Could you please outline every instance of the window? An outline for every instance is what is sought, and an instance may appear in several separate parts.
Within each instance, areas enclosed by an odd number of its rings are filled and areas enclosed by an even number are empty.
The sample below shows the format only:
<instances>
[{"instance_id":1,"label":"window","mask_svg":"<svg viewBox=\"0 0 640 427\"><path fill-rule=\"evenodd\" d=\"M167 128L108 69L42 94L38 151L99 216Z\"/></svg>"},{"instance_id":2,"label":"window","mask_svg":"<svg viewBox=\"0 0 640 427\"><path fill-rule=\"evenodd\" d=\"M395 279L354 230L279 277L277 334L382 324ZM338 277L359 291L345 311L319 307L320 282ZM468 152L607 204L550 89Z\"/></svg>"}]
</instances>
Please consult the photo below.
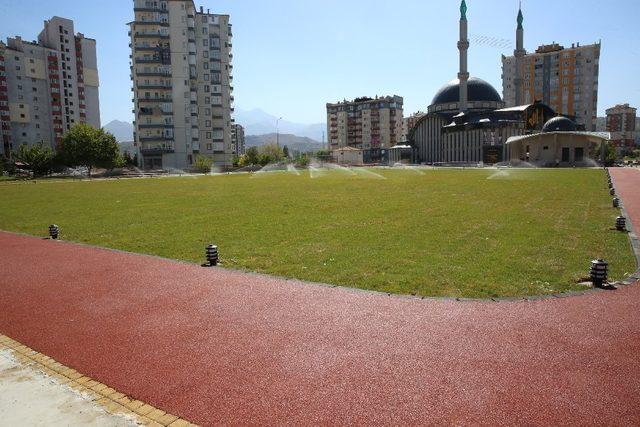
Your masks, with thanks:
<instances>
[{"instance_id":1,"label":"window","mask_svg":"<svg viewBox=\"0 0 640 427\"><path fill-rule=\"evenodd\" d=\"M211 149L213 148L211 143L207 143L207 148L205 148L209 151L213 150Z\"/></svg>"}]
</instances>

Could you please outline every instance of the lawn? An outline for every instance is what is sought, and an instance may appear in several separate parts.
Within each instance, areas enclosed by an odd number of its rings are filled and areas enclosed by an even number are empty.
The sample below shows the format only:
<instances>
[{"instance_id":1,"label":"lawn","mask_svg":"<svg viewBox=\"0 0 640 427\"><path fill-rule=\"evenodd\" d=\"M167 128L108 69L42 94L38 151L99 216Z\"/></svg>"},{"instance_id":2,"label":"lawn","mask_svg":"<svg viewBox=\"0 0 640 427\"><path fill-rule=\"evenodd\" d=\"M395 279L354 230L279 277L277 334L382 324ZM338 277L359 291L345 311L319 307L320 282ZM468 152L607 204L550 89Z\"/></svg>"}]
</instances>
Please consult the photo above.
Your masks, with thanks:
<instances>
[{"instance_id":1,"label":"lawn","mask_svg":"<svg viewBox=\"0 0 640 427\"><path fill-rule=\"evenodd\" d=\"M295 174L283 172L193 177L87 181L0 182L0 229L45 236L50 222L60 226L62 239L194 262L203 262L205 244L218 244L224 267L386 292L429 296L484 297L538 295L581 289L576 280L587 275L590 260L601 256L610 262L611 277L619 280L636 269L627 235L610 230L619 211L612 208L603 170L374 170L360 170L355 175L341 170Z\"/></svg>"}]
</instances>

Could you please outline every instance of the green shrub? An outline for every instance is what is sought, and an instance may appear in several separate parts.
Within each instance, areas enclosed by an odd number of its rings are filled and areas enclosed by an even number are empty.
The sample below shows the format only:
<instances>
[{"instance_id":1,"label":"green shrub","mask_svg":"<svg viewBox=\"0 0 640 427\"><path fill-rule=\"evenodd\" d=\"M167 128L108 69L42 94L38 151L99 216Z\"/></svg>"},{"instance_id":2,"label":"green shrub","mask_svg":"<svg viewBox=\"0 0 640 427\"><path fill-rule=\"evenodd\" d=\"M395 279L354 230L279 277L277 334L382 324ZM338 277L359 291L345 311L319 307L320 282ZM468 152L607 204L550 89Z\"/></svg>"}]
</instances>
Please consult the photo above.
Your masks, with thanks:
<instances>
[{"instance_id":1,"label":"green shrub","mask_svg":"<svg viewBox=\"0 0 640 427\"><path fill-rule=\"evenodd\" d=\"M212 168L213 163L212 159L206 156L198 154L196 157L194 164L193 171L200 173L210 173Z\"/></svg>"}]
</instances>

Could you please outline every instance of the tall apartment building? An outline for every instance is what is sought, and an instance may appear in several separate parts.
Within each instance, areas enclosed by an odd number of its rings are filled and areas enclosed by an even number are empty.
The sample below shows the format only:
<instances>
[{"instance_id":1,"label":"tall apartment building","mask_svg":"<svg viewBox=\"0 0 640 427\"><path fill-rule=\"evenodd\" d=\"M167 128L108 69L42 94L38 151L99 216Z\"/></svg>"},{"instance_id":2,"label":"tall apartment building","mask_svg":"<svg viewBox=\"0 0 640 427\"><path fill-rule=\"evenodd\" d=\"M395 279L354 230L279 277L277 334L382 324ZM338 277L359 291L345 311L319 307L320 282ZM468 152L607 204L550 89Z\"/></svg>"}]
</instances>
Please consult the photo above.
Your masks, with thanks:
<instances>
[{"instance_id":1,"label":"tall apartment building","mask_svg":"<svg viewBox=\"0 0 640 427\"><path fill-rule=\"evenodd\" d=\"M358 98L352 101L345 101L333 104L329 103L326 105L327 111L327 129L329 137L329 149L332 150L345 147L364 149L388 148L401 142L403 129L403 98L398 96L387 96L373 99L366 97Z\"/></svg>"},{"instance_id":2,"label":"tall apartment building","mask_svg":"<svg viewBox=\"0 0 640 427\"><path fill-rule=\"evenodd\" d=\"M37 41L29 42L18 36L8 39L6 44L0 42L0 115L2 138L0 154L8 155L20 145L43 142L55 150L65 131L77 123L87 123L96 128L100 128L99 83L95 40L74 33L74 23L69 19L54 17L44 23L44 28Z\"/></svg>"},{"instance_id":3,"label":"tall apartment building","mask_svg":"<svg viewBox=\"0 0 640 427\"><path fill-rule=\"evenodd\" d=\"M409 116L404 118L403 121L402 142L405 142L409 140L409 134L413 128L421 118L427 115L427 113L420 111L418 111Z\"/></svg>"},{"instance_id":4,"label":"tall apartment building","mask_svg":"<svg viewBox=\"0 0 640 427\"><path fill-rule=\"evenodd\" d=\"M185 169L190 167L198 154L209 156L217 166L231 166L233 153L232 142L233 83L232 68L232 29L228 15L212 14L201 7L198 12L192 0L134 0L135 21L130 23L131 47L131 76L133 81L135 124L135 143L142 166L147 169L156 168L172 168Z\"/></svg>"},{"instance_id":5,"label":"tall apartment building","mask_svg":"<svg viewBox=\"0 0 640 427\"><path fill-rule=\"evenodd\" d=\"M614 144L619 147L632 147L635 145L636 133L637 109L629 106L629 104L625 104L621 105L617 105L606 110L606 131L611 133L611 139Z\"/></svg>"},{"instance_id":6,"label":"tall apartment building","mask_svg":"<svg viewBox=\"0 0 640 427\"><path fill-rule=\"evenodd\" d=\"M574 117L577 124L584 125L587 131L595 131L597 116L599 62L601 47L600 43L582 46L578 43L566 48L556 43L541 46L533 53L527 53L524 47L523 15L520 10L517 21L516 48L513 56L502 56L503 97L507 107L529 104L538 101L545 103L559 113Z\"/></svg>"},{"instance_id":7,"label":"tall apartment building","mask_svg":"<svg viewBox=\"0 0 640 427\"><path fill-rule=\"evenodd\" d=\"M233 154L239 156L245 154L245 134L244 127L239 124L232 124L232 140Z\"/></svg>"}]
</instances>

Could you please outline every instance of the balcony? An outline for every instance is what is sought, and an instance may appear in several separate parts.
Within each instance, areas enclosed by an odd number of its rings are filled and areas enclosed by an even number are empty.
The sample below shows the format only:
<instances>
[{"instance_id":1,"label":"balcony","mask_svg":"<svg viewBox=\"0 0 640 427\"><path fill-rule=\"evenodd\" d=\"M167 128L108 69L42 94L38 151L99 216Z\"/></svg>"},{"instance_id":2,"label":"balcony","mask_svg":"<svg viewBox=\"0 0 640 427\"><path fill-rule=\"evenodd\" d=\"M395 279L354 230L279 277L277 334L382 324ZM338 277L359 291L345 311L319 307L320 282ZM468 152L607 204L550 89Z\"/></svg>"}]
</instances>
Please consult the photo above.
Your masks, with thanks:
<instances>
[{"instance_id":1,"label":"balcony","mask_svg":"<svg viewBox=\"0 0 640 427\"><path fill-rule=\"evenodd\" d=\"M169 27L169 23L168 22L156 21L133 21L132 24L137 25L152 25Z\"/></svg>"},{"instance_id":2,"label":"balcony","mask_svg":"<svg viewBox=\"0 0 640 427\"><path fill-rule=\"evenodd\" d=\"M138 127L140 129L171 129L173 128L173 124L158 123L147 123L143 124L139 124Z\"/></svg>"},{"instance_id":3,"label":"balcony","mask_svg":"<svg viewBox=\"0 0 640 427\"><path fill-rule=\"evenodd\" d=\"M157 33L142 33L136 32L134 35L135 38L153 38L168 39L171 37L167 34Z\"/></svg>"},{"instance_id":4,"label":"balcony","mask_svg":"<svg viewBox=\"0 0 640 427\"><path fill-rule=\"evenodd\" d=\"M146 89L165 90L172 90L172 86L170 85L163 85L143 84L138 84L137 87L139 89Z\"/></svg>"},{"instance_id":5,"label":"balcony","mask_svg":"<svg viewBox=\"0 0 640 427\"><path fill-rule=\"evenodd\" d=\"M172 150L173 148L173 144L163 143L167 141L172 141L175 139L172 137L167 137L162 135L158 135L158 136L139 137L139 142L143 143L148 142L163 142L161 147L171 147Z\"/></svg>"},{"instance_id":6,"label":"balcony","mask_svg":"<svg viewBox=\"0 0 640 427\"><path fill-rule=\"evenodd\" d=\"M162 77L171 76L171 72L167 71L153 71L149 72L134 72L134 75L137 76Z\"/></svg>"},{"instance_id":7,"label":"balcony","mask_svg":"<svg viewBox=\"0 0 640 427\"><path fill-rule=\"evenodd\" d=\"M135 58L135 63L140 64L163 64L162 59L158 57L154 58Z\"/></svg>"},{"instance_id":8,"label":"balcony","mask_svg":"<svg viewBox=\"0 0 640 427\"><path fill-rule=\"evenodd\" d=\"M157 97L153 97L155 98L138 98L138 102L141 103L145 103L149 102L153 103L172 102L172 98L168 97L163 98Z\"/></svg>"},{"instance_id":9,"label":"balcony","mask_svg":"<svg viewBox=\"0 0 640 427\"><path fill-rule=\"evenodd\" d=\"M141 147L140 151L142 155L152 155L165 154L174 153L175 151L172 145L168 146L150 146L149 145Z\"/></svg>"},{"instance_id":10,"label":"balcony","mask_svg":"<svg viewBox=\"0 0 640 427\"><path fill-rule=\"evenodd\" d=\"M163 9L159 7L134 7L134 12L155 12L168 14L170 12L166 9Z\"/></svg>"},{"instance_id":11,"label":"balcony","mask_svg":"<svg viewBox=\"0 0 640 427\"><path fill-rule=\"evenodd\" d=\"M132 47L134 48L133 49L137 51L152 51L154 52L158 50L160 48L157 46L150 46L140 45L136 45Z\"/></svg>"}]
</instances>

